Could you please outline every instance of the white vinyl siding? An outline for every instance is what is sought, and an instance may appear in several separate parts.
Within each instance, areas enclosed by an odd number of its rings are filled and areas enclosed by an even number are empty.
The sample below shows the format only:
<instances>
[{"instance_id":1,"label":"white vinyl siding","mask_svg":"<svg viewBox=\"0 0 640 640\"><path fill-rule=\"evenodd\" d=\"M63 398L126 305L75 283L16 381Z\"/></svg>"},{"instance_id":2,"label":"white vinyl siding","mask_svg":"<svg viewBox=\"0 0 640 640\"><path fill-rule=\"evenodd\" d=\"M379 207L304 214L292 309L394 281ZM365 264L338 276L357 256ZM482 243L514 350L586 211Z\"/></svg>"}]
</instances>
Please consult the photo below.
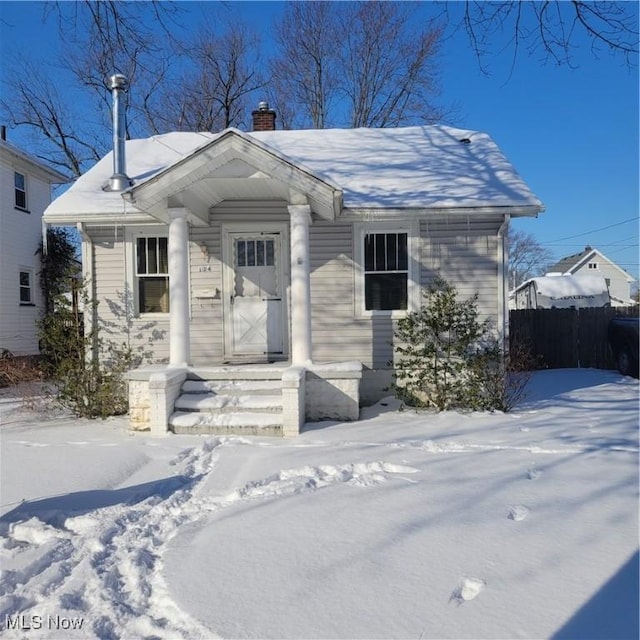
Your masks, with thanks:
<instances>
[{"instance_id":1,"label":"white vinyl siding","mask_svg":"<svg viewBox=\"0 0 640 640\"><path fill-rule=\"evenodd\" d=\"M404 315L401 311L364 312L364 271L355 256L366 232L408 233L410 280L416 283L413 304L420 304L419 285L427 286L438 272L456 286L462 298L479 293L479 308L483 317L496 318L498 309L497 258L497 232L502 220L501 216L477 220L451 216L414 223L355 223L348 221L329 222L315 218L309 229L310 249L313 359L317 363L359 360L369 369L388 369L393 358L393 333L397 315ZM222 223L264 223L265 227L274 222L289 222L285 203L222 203L212 210L209 227L190 227L189 250L191 304L191 352L193 365L219 364L224 359L224 344L222 264ZM115 242L113 227L90 231L94 240L95 284L100 313L104 318L121 324L122 294L126 291L125 264L129 265L131 287L135 279L133 243L128 256L123 247L121 227ZM168 356L169 324L167 314L151 314L131 319L128 338L132 345L142 345L155 351L154 360L161 361ZM160 226L143 230L146 237L159 237ZM127 231L132 243L140 234L140 227ZM284 281L288 297L290 284L287 276ZM289 259L288 246L285 242L285 260Z\"/></svg>"},{"instance_id":2,"label":"white vinyl siding","mask_svg":"<svg viewBox=\"0 0 640 640\"><path fill-rule=\"evenodd\" d=\"M220 363L223 357L224 338L222 312L222 271L221 248L221 225L213 221L210 227L191 227L190 232L190 259L191 325L190 334L192 363L196 365L202 365Z\"/></svg>"},{"instance_id":3,"label":"white vinyl siding","mask_svg":"<svg viewBox=\"0 0 640 640\"><path fill-rule=\"evenodd\" d=\"M498 311L497 254L498 242L496 234L503 219L501 215L472 221L466 216L424 220L419 225L420 233L412 236L410 223L332 223L314 220L310 228L313 361L328 362L359 360L368 368L385 370L393 359L393 335L396 315L405 315L400 312L365 312L364 307L364 270L354 258L366 232L405 228L410 238L410 264L415 265L416 273L409 281L416 280L424 287L428 285L438 273L455 285L461 297L466 298L478 293L478 304L481 315L496 321ZM420 305L419 287L416 290L411 309Z\"/></svg>"},{"instance_id":4,"label":"white vinyl siding","mask_svg":"<svg viewBox=\"0 0 640 640\"><path fill-rule=\"evenodd\" d=\"M466 299L478 293L478 309L482 318L489 318L496 326L499 311L498 304L498 232L503 220L501 215L488 216L474 219L468 216L457 216L451 215L446 218L422 220L420 233L422 240L421 261L421 283L424 288L439 274L456 287L460 299Z\"/></svg>"},{"instance_id":5,"label":"white vinyl siding","mask_svg":"<svg viewBox=\"0 0 640 640\"><path fill-rule=\"evenodd\" d=\"M168 362L169 350L169 314L147 314L141 317L136 316L134 248L131 243L128 250L124 240L123 227L115 226L87 227L86 231L93 243L93 269L92 292L98 302L96 315L105 338L128 345L138 354L143 356L145 361L158 362ZM155 227L148 235L162 235L161 228ZM85 264L85 275L89 270Z\"/></svg>"},{"instance_id":6,"label":"white vinyl siding","mask_svg":"<svg viewBox=\"0 0 640 640\"><path fill-rule=\"evenodd\" d=\"M0 191L5 197L0 199L0 351L7 349L16 356L33 355L39 353L38 338L38 323L42 310L42 297L37 274L40 270L40 259L38 250L42 237L42 213L50 201L50 184L19 163L3 157L0 169ZM16 172L25 177L28 199L25 203L31 211L31 215L25 215L26 209L15 207ZM30 274L30 285L21 284L21 272ZM28 292L29 300L25 300Z\"/></svg>"}]
</instances>

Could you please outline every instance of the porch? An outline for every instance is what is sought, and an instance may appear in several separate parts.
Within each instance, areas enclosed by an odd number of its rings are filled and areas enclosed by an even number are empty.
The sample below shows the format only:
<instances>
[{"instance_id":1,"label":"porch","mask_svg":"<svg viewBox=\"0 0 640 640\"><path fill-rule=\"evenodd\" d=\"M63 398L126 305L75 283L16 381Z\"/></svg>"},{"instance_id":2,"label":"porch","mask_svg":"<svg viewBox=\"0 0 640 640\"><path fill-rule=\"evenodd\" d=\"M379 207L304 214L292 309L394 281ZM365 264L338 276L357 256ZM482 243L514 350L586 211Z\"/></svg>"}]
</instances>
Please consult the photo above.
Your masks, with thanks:
<instances>
[{"instance_id":1,"label":"porch","mask_svg":"<svg viewBox=\"0 0 640 640\"><path fill-rule=\"evenodd\" d=\"M130 429L138 431L149 431L157 436L171 432L185 434L239 435L258 435L284 437L293 437L299 434L306 421L326 420L353 421L359 417L361 362L349 362L301 366L282 363L178 367L163 365L149 365L129 372L129 411Z\"/></svg>"}]
</instances>

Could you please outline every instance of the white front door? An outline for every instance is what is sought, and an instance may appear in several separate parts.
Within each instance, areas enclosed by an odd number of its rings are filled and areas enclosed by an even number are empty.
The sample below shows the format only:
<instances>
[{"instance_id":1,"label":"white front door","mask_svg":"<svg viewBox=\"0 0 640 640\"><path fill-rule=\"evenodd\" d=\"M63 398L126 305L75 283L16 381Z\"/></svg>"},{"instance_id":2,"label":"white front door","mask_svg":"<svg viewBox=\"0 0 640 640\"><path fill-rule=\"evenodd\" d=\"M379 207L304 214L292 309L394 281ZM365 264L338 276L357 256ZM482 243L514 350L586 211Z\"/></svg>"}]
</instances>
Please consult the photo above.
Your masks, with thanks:
<instances>
[{"instance_id":1,"label":"white front door","mask_svg":"<svg viewBox=\"0 0 640 640\"><path fill-rule=\"evenodd\" d=\"M283 299L283 270L281 234L276 232L261 233L231 232L227 236L227 313L225 313L228 355L265 357L284 355L285 321Z\"/></svg>"}]
</instances>

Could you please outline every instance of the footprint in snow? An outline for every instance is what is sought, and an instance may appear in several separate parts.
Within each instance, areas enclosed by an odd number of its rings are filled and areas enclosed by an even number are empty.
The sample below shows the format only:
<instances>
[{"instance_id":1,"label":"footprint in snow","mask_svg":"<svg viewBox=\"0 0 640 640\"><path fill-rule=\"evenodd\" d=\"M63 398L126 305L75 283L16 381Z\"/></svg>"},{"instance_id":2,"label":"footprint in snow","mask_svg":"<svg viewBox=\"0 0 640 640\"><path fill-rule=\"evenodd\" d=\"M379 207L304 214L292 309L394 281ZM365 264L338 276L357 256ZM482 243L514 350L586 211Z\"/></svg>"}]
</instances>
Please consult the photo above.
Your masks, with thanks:
<instances>
[{"instance_id":1,"label":"footprint in snow","mask_svg":"<svg viewBox=\"0 0 640 640\"><path fill-rule=\"evenodd\" d=\"M450 599L456 601L458 605L476 598L486 585L485 581L481 579L472 577L463 577L459 585L452 593Z\"/></svg>"},{"instance_id":2,"label":"footprint in snow","mask_svg":"<svg viewBox=\"0 0 640 640\"><path fill-rule=\"evenodd\" d=\"M508 519L516 521L521 521L525 519L529 514L529 510L526 506L522 505L514 505L509 507L508 514Z\"/></svg>"},{"instance_id":3,"label":"footprint in snow","mask_svg":"<svg viewBox=\"0 0 640 640\"><path fill-rule=\"evenodd\" d=\"M542 473L543 472L537 469L530 469L527 474L527 478L531 480L534 480L538 478Z\"/></svg>"}]
</instances>

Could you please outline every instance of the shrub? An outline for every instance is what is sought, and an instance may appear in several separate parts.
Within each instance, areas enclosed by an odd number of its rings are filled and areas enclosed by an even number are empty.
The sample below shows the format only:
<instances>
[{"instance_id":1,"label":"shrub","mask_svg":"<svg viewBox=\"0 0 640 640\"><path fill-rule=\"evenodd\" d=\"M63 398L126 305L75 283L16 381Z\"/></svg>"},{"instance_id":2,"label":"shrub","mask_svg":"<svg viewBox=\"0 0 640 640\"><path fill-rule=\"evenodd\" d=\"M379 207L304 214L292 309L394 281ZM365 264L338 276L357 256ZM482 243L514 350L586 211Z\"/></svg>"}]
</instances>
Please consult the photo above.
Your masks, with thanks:
<instances>
[{"instance_id":1,"label":"shrub","mask_svg":"<svg viewBox=\"0 0 640 640\"><path fill-rule=\"evenodd\" d=\"M15 386L24 383L40 381L43 379L43 372L40 364L40 360L39 356L16 356L5 348L0 354L0 388L4 387Z\"/></svg>"},{"instance_id":2,"label":"shrub","mask_svg":"<svg viewBox=\"0 0 640 640\"><path fill-rule=\"evenodd\" d=\"M141 353L136 353L126 344L103 336L110 336L113 327L105 328L97 321L92 322L90 330L85 333L84 314L95 319L97 303L89 299L87 283L79 281L75 250L68 236L61 230L49 230L47 252L41 251L41 283L46 292L46 311L39 325L40 347L44 371L56 387L55 401L78 416L90 418L101 418L126 413L128 409L128 393L125 372L141 363Z\"/></svg>"},{"instance_id":3,"label":"shrub","mask_svg":"<svg viewBox=\"0 0 640 640\"><path fill-rule=\"evenodd\" d=\"M494 335L489 322L480 320L477 305L477 294L466 300L459 300L456 289L445 280L439 277L423 292L424 302L420 309L399 320L394 334L396 338L395 389L400 398L410 405L436 408L440 411L453 408L498 410L508 411L523 395L529 376L526 372L528 356L524 351L507 355Z\"/></svg>"},{"instance_id":4,"label":"shrub","mask_svg":"<svg viewBox=\"0 0 640 640\"><path fill-rule=\"evenodd\" d=\"M103 339L98 323L94 324L87 334L84 330L84 319L78 305L72 304L66 296L60 295L55 300L55 311L45 315L40 325L41 348L47 373L56 385L56 401L79 417L102 418L126 413L128 409L128 395L125 374L127 370L139 364L140 360L127 345ZM98 305L90 302L84 285L79 292L84 310L88 313Z\"/></svg>"}]
</instances>

